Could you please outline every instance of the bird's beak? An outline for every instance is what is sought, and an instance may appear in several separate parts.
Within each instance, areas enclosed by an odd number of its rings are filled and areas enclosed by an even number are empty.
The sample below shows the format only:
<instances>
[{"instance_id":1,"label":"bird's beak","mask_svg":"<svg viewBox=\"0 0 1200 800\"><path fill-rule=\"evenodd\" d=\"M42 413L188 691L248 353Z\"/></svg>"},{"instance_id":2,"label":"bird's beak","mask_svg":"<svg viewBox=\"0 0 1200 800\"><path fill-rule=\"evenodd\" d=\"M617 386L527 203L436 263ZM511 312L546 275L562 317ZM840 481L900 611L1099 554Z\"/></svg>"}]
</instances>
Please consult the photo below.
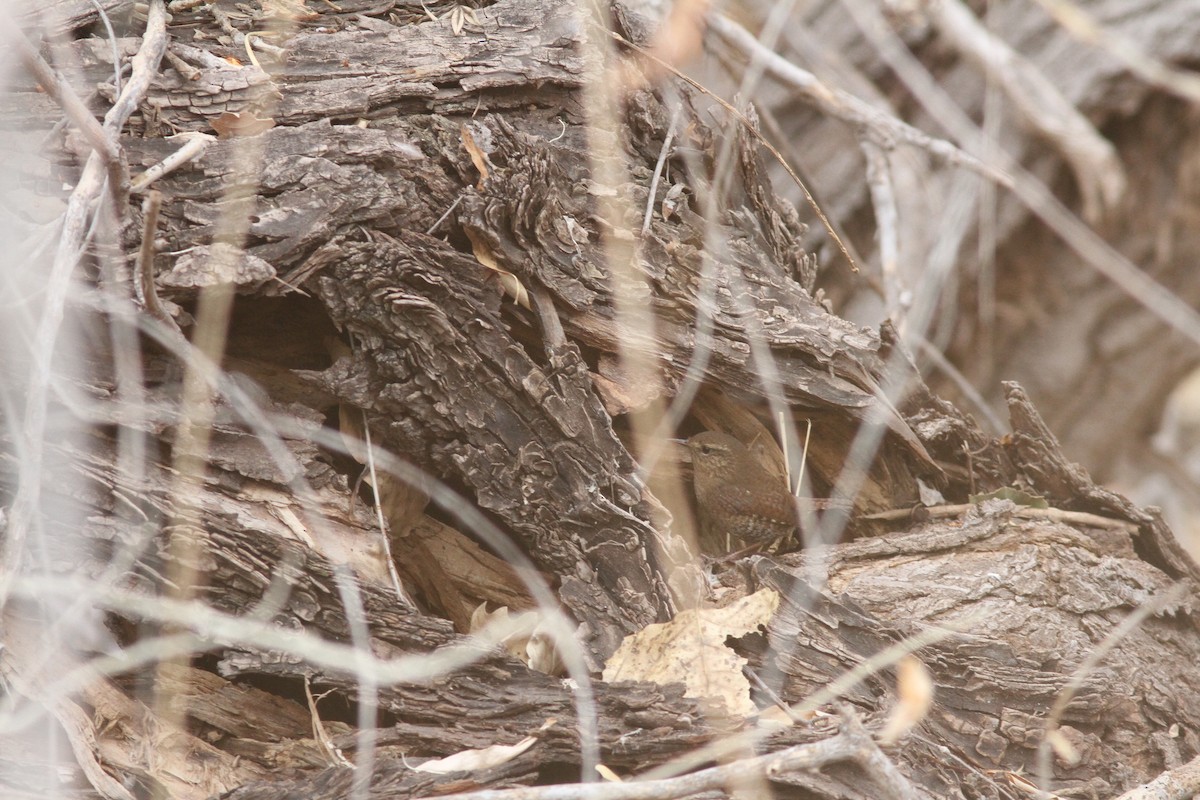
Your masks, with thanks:
<instances>
[{"instance_id":1,"label":"bird's beak","mask_svg":"<svg viewBox=\"0 0 1200 800\"><path fill-rule=\"evenodd\" d=\"M693 460L691 448L688 445L688 440L684 439L673 438L665 440L677 446L674 452L674 458L680 463L687 464L691 464Z\"/></svg>"}]
</instances>

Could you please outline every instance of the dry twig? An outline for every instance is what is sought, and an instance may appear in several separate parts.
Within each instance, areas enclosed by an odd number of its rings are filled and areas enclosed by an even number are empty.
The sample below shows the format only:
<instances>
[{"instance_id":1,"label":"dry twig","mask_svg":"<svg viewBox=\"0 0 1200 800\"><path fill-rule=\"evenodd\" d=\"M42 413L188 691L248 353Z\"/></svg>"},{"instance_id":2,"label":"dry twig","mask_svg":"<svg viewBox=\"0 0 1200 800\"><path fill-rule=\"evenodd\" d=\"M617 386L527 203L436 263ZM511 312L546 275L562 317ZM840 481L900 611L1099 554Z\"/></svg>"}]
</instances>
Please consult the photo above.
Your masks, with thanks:
<instances>
[{"instance_id":1,"label":"dry twig","mask_svg":"<svg viewBox=\"0 0 1200 800\"><path fill-rule=\"evenodd\" d=\"M941 0L922 7L942 35L963 56L974 61L998 82L1025 122L1052 143L1072 168L1082 197L1084 218L1095 224L1118 204L1127 186L1125 174L1115 148L1058 90L1043 74L1002 40L987 31L975 15L958 0Z\"/></svg>"},{"instance_id":2,"label":"dry twig","mask_svg":"<svg viewBox=\"0 0 1200 800\"><path fill-rule=\"evenodd\" d=\"M154 279L155 236L162 199L161 192L152 191L147 194L143 204L143 221L142 244L137 260L135 288L138 299L147 312L170 332L182 340L184 336L175 320L166 310L159 299Z\"/></svg>"},{"instance_id":3,"label":"dry twig","mask_svg":"<svg viewBox=\"0 0 1200 800\"><path fill-rule=\"evenodd\" d=\"M895 35L881 12L871 4L849 1L841 4L883 59L909 87L922 106L972 154L992 152L989 170L1002 170L1010 178L1006 184L1026 207L1087 263L1165 323L1195 342L1200 343L1200 315L1185 301L1162 285L1114 248L1059 200L1047 186L1002 149L989 148L985 135Z\"/></svg>"},{"instance_id":4,"label":"dry twig","mask_svg":"<svg viewBox=\"0 0 1200 800\"><path fill-rule=\"evenodd\" d=\"M73 273L84 248L88 229L88 213L106 184L115 201L113 210L119 219L124 201L126 167L119 155L118 137L127 120L144 98L166 48L166 12L162 0L151 0L143 43L132 61L132 73L121 94L106 115L100 139L68 201L54 262L46 281L45 301L33 344L33 363L27 388L24 424L25 454L0 561L5 567L0 583L0 604L7 595L7 584L23 563L25 537L34 525L41 492L43 453L51 368ZM64 91L59 94L67 106L74 107L75 96ZM29 65L39 69L40 57ZM80 123L87 129L92 129L92 124ZM11 30L16 31L15 24L9 20Z\"/></svg>"},{"instance_id":5,"label":"dry twig","mask_svg":"<svg viewBox=\"0 0 1200 800\"><path fill-rule=\"evenodd\" d=\"M767 779L788 782L789 775L801 771L818 769L832 763L853 761L869 775L885 800L916 800L918 796L914 787L878 748L853 711L847 705L839 704L838 711L842 724L839 733L825 740L791 747L772 754L748 758L674 778L617 783L556 785L505 790L490 790L446 795L443 800L669 800L744 784L748 781Z\"/></svg>"},{"instance_id":6,"label":"dry twig","mask_svg":"<svg viewBox=\"0 0 1200 800\"><path fill-rule=\"evenodd\" d=\"M922 148L948 164L967 168L1007 187L1011 182L1007 175L945 140L934 138L842 89L829 88L810 72L801 68L773 52L762 48L756 37L739 24L720 14L714 14L710 16L710 26L727 44L751 58L762 61L771 75L794 90L824 113L854 126L860 135L869 137L886 150L900 142Z\"/></svg>"}]
</instances>

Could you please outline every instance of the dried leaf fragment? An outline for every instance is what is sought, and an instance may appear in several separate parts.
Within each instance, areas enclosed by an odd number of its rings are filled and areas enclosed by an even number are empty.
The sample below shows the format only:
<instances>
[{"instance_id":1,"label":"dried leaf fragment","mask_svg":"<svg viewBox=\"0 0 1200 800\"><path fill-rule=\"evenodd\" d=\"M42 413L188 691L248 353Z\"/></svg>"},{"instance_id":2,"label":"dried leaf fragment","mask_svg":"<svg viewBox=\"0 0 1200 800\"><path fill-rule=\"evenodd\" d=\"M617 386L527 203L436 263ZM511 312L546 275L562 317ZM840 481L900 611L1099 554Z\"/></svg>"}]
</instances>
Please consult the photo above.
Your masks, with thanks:
<instances>
[{"instance_id":1,"label":"dried leaf fragment","mask_svg":"<svg viewBox=\"0 0 1200 800\"><path fill-rule=\"evenodd\" d=\"M597 764L595 768L597 772L605 781L619 783L623 782L623 779L610 768L603 764Z\"/></svg>"},{"instance_id":2,"label":"dried leaf fragment","mask_svg":"<svg viewBox=\"0 0 1200 800\"><path fill-rule=\"evenodd\" d=\"M471 232L471 228L465 230L472 245L473 253L480 264L496 273L499 277L503 293L513 297L514 301L527 309L531 309L530 301L527 289L523 286L516 275L500 267L487 243L483 241Z\"/></svg>"},{"instance_id":3,"label":"dried leaf fragment","mask_svg":"<svg viewBox=\"0 0 1200 800\"><path fill-rule=\"evenodd\" d=\"M485 748L465 750L446 757L425 762L414 768L418 771L440 774L462 771L471 771L489 768L506 763L527 750L537 741L536 737L530 736L512 745L493 745Z\"/></svg>"},{"instance_id":4,"label":"dried leaf fragment","mask_svg":"<svg viewBox=\"0 0 1200 800\"><path fill-rule=\"evenodd\" d=\"M226 111L211 121L210 125L222 139L256 136L274 127L276 122L271 118L260 119L252 112L230 112Z\"/></svg>"},{"instance_id":5,"label":"dried leaf fragment","mask_svg":"<svg viewBox=\"0 0 1200 800\"><path fill-rule=\"evenodd\" d=\"M603 677L604 681L643 680L663 684L680 682L685 684L687 696L707 699L722 707L732 716L745 716L755 713L756 708L750 698L750 685L742 673L746 661L725 645L726 638L746 635L768 622L778 607L780 595L770 588L761 590L721 608L702 608L683 611L670 623L655 624L627 637L605 666Z\"/></svg>"},{"instance_id":6,"label":"dried leaf fragment","mask_svg":"<svg viewBox=\"0 0 1200 800\"><path fill-rule=\"evenodd\" d=\"M460 128L460 134L465 147L474 165L480 174L480 178L476 188L481 191L489 176L486 153L476 144L474 136L467 125L463 124Z\"/></svg>"},{"instance_id":7,"label":"dried leaf fragment","mask_svg":"<svg viewBox=\"0 0 1200 800\"><path fill-rule=\"evenodd\" d=\"M472 614L469 630L471 634L494 640L502 644L511 655L534 670L548 674L560 674L563 670L563 664L543 616L538 611L528 611L510 614L507 607L500 607L494 612L487 612L485 602L479 605Z\"/></svg>"},{"instance_id":8,"label":"dried leaf fragment","mask_svg":"<svg viewBox=\"0 0 1200 800\"><path fill-rule=\"evenodd\" d=\"M466 22L470 22L477 27L481 26L475 9L469 6L459 4L455 4L447 13L443 15L442 19L449 19L452 31L455 36L460 36L464 30Z\"/></svg>"},{"instance_id":9,"label":"dried leaf fragment","mask_svg":"<svg viewBox=\"0 0 1200 800\"><path fill-rule=\"evenodd\" d=\"M899 701L890 714L888 721L880 735L880 743L884 745L892 745L922 719L928 712L932 705L934 694L934 684L928 671L921 661L911 654L901 659L897 664L897 692Z\"/></svg>"}]
</instances>

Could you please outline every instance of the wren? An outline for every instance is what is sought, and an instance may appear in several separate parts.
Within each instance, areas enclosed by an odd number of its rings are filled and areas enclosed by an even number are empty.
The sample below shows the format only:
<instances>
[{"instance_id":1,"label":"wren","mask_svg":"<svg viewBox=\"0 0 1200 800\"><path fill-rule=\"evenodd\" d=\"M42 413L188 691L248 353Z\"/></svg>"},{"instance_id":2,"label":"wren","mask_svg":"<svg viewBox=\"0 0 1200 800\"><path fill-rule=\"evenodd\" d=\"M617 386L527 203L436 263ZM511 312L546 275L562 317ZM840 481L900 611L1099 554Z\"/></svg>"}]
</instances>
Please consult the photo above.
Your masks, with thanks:
<instances>
[{"instance_id":1,"label":"wren","mask_svg":"<svg viewBox=\"0 0 1200 800\"><path fill-rule=\"evenodd\" d=\"M700 544L702 552L712 555L728 553L730 543L735 547L762 545L790 535L796 530L796 506L782 479L768 471L742 441L722 432L708 431L693 436L685 442L691 453L700 527Z\"/></svg>"}]
</instances>

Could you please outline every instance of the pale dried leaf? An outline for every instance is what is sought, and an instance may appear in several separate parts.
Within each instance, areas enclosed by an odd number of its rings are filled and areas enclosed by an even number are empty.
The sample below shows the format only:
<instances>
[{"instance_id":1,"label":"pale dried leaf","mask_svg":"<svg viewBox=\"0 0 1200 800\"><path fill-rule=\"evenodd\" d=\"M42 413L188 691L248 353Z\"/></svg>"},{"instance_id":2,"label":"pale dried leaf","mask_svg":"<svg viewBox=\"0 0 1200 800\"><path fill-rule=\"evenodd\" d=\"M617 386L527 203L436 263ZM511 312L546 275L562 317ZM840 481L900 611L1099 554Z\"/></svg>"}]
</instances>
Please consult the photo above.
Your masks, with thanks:
<instances>
[{"instance_id":1,"label":"pale dried leaf","mask_svg":"<svg viewBox=\"0 0 1200 800\"><path fill-rule=\"evenodd\" d=\"M509 295L520 305L526 308L531 308L527 291L514 274L503 270L498 270L500 282L505 294Z\"/></svg>"},{"instance_id":2,"label":"pale dried leaf","mask_svg":"<svg viewBox=\"0 0 1200 800\"><path fill-rule=\"evenodd\" d=\"M1008 771L1003 773L1006 780L1012 785L1024 792L1033 795L1039 791L1037 785L1020 773Z\"/></svg>"},{"instance_id":3,"label":"pale dried leaf","mask_svg":"<svg viewBox=\"0 0 1200 800\"><path fill-rule=\"evenodd\" d=\"M466 231L468 238L471 242L474 255L481 265L497 273L504 293L512 297L519 304L527 309L531 309L528 292L514 274L500 267L487 243L472 234L469 227Z\"/></svg>"},{"instance_id":4,"label":"pale dried leaf","mask_svg":"<svg viewBox=\"0 0 1200 800\"><path fill-rule=\"evenodd\" d=\"M476 143L473 135L468 126L464 124L460 126L460 134L465 147L474 165L480 174L480 178L476 188L481 191L489 175L486 155Z\"/></svg>"},{"instance_id":5,"label":"pale dried leaf","mask_svg":"<svg viewBox=\"0 0 1200 800\"><path fill-rule=\"evenodd\" d=\"M481 631L493 615L487 611L487 603L483 602L478 605L472 614L468 630L469 634L474 635ZM507 616L507 607L502 607L493 613L499 613L502 609Z\"/></svg>"},{"instance_id":6,"label":"pale dried leaf","mask_svg":"<svg viewBox=\"0 0 1200 800\"><path fill-rule=\"evenodd\" d=\"M750 685L741 672L746 661L725 645L726 638L746 635L768 622L779 605L779 595L771 589L763 589L722 608L705 608L682 611L672 622L647 626L644 630L627 637L605 666L603 677L604 681L641 680L664 684L680 682L686 685L686 696L708 699L721 706L731 715L742 716L754 713L756 709L750 698Z\"/></svg>"},{"instance_id":7,"label":"pale dried leaf","mask_svg":"<svg viewBox=\"0 0 1200 800\"><path fill-rule=\"evenodd\" d=\"M608 767L602 764L597 764L596 767L597 772L605 781L618 783L623 782L623 779Z\"/></svg>"},{"instance_id":8,"label":"pale dried leaf","mask_svg":"<svg viewBox=\"0 0 1200 800\"><path fill-rule=\"evenodd\" d=\"M449 20L453 34L456 36L460 36L465 28L467 22L479 27L481 24L474 8L460 4L456 4L441 18Z\"/></svg>"},{"instance_id":9,"label":"pale dried leaf","mask_svg":"<svg viewBox=\"0 0 1200 800\"><path fill-rule=\"evenodd\" d=\"M544 619L536 626L526 645L526 663L530 668L543 673L553 675L561 674L564 670L564 666L555 645L553 636L548 632Z\"/></svg>"},{"instance_id":10,"label":"pale dried leaf","mask_svg":"<svg viewBox=\"0 0 1200 800\"><path fill-rule=\"evenodd\" d=\"M673 184L666 193L661 203L661 213L664 221L669 220L677 215L677 210L681 205L681 199L683 194L684 184Z\"/></svg>"},{"instance_id":11,"label":"pale dried leaf","mask_svg":"<svg viewBox=\"0 0 1200 800\"><path fill-rule=\"evenodd\" d=\"M473 612L469 629L471 634L502 644L510 655L524 663L532 669L549 674L560 674L564 668L542 615L537 611L526 611L511 615L507 607L501 607L490 613L486 611L486 603L482 603Z\"/></svg>"},{"instance_id":12,"label":"pale dried leaf","mask_svg":"<svg viewBox=\"0 0 1200 800\"><path fill-rule=\"evenodd\" d=\"M879 738L882 745L894 744L927 714L932 705L934 694L934 684L928 671L921 661L912 655L907 655L897 663L897 693L900 700L893 709Z\"/></svg>"},{"instance_id":13,"label":"pale dried leaf","mask_svg":"<svg viewBox=\"0 0 1200 800\"><path fill-rule=\"evenodd\" d=\"M470 771L490 768L506 763L527 750L537 741L536 737L530 736L512 745L493 745L485 748L465 750L446 757L425 762L414 769L418 771L440 774L463 771Z\"/></svg>"},{"instance_id":14,"label":"pale dried leaf","mask_svg":"<svg viewBox=\"0 0 1200 800\"><path fill-rule=\"evenodd\" d=\"M581 246L592 240L588 230L571 215L564 215L554 221L554 228L559 238L565 242L570 241L576 253L582 253Z\"/></svg>"},{"instance_id":15,"label":"pale dried leaf","mask_svg":"<svg viewBox=\"0 0 1200 800\"><path fill-rule=\"evenodd\" d=\"M428 495L419 488L411 485L386 472L377 472L378 488L378 501L391 533L396 536L407 536L413 527L421 518L428 503Z\"/></svg>"},{"instance_id":16,"label":"pale dried leaf","mask_svg":"<svg viewBox=\"0 0 1200 800\"><path fill-rule=\"evenodd\" d=\"M938 489L927 484L918 478L917 482L920 501L922 505L929 507L946 504L946 499Z\"/></svg>"}]
</instances>

